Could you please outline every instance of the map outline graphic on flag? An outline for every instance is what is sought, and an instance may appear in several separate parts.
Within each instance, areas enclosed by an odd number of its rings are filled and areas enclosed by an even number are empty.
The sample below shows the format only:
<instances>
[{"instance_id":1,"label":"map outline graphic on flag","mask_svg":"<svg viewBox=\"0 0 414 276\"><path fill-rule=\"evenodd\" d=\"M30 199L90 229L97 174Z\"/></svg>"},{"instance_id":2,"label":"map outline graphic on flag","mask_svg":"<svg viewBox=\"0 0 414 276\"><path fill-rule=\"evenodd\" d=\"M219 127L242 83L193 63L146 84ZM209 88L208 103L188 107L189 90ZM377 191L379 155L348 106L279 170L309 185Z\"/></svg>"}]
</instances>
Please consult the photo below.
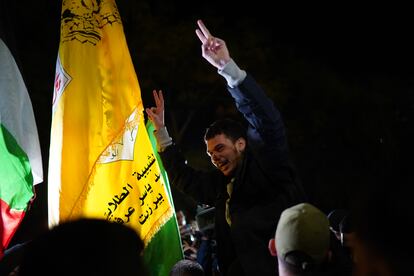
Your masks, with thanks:
<instances>
[{"instance_id":1,"label":"map outline graphic on flag","mask_svg":"<svg viewBox=\"0 0 414 276\"><path fill-rule=\"evenodd\" d=\"M128 119L126 120L124 129L105 150L101 155L97 162L102 164L109 163L122 160L134 160L134 150L136 139L138 132L139 122L140 116L137 109L134 110Z\"/></svg>"}]
</instances>

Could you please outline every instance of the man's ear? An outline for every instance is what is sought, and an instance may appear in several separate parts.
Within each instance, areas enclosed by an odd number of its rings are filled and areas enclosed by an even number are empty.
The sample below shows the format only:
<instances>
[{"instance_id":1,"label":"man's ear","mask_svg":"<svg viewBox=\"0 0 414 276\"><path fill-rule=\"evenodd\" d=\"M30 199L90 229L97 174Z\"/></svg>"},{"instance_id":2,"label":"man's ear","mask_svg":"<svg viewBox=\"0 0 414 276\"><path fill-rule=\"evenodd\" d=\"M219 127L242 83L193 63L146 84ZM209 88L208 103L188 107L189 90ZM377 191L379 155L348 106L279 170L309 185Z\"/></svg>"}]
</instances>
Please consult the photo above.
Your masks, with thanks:
<instances>
[{"instance_id":1,"label":"man's ear","mask_svg":"<svg viewBox=\"0 0 414 276\"><path fill-rule=\"evenodd\" d=\"M276 247L275 239L270 239L268 244L268 248L271 255L275 257L277 256L277 252Z\"/></svg>"},{"instance_id":2,"label":"man's ear","mask_svg":"<svg viewBox=\"0 0 414 276\"><path fill-rule=\"evenodd\" d=\"M235 143L236 149L239 151L237 152L242 152L244 151L246 146L246 142L245 138L241 137L237 139Z\"/></svg>"}]
</instances>

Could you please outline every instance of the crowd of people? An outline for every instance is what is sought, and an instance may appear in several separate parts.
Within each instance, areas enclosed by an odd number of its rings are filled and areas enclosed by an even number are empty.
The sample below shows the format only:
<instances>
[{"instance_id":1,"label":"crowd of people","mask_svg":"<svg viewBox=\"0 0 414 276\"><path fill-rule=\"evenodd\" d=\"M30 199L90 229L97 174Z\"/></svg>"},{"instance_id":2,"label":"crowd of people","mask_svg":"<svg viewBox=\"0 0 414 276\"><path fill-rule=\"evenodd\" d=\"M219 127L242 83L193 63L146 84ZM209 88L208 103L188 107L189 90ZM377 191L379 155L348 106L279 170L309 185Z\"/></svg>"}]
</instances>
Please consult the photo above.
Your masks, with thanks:
<instances>
[{"instance_id":1,"label":"crowd of people","mask_svg":"<svg viewBox=\"0 0 414 276\"><path fill-rule=\"evenodd\" d=\"M216 121L207 128L204 138L206 149L212 163L217 169L213 171L203 171L190 167L180 150L168 133L164 118L164 99L161 91L153 91L155 106L146 109L147 116L154 123L158 150L172 185L206 206L214 206L214 227L202 232L196 223L186 221L182 212L177 211L185 258L177 263L171 270L170 275L218 275L222 276L271 275L414 275L409 259L412 246L408 223L413 218L408 205L409 199L402 189L409 184L410 175L405 168L392 168L381 177L375 176L369 193L361 191L361 199L356 199L357 204L348 210L334 210L327 214L309 201L303 188L298 180L289 155L287 139L281 114L250 74L240 68L231 57L225 41L212 35L201 20L195 33L202 43L202 55L227 82L227 88L237 108L245 119L244 123L228 119ZM145 275L152 269L144 265L141 260L142 242L132 230L102 221L82 221L61 225L31 243L24 252L18 274L51 275ZM120 257L115 246L129 246ZM105 271L99 272L97 263L107 263ZM85 239L79 242L77 232L88 230L81 235ZM110 228L119 235L106 235ZM403 186L391 181L404 179Z\"/></svg>"}]
</instances>

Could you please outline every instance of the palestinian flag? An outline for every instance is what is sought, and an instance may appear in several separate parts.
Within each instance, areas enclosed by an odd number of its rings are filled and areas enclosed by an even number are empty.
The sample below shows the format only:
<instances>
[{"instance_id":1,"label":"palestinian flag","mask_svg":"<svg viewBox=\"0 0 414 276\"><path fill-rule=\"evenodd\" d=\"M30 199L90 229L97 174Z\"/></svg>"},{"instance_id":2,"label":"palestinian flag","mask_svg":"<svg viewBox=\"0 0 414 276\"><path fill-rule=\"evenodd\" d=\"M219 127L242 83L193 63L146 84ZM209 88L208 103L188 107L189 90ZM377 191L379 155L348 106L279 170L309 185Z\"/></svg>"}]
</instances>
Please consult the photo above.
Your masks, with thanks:
<instances>
[{"instance_id":1,"label":"palestinian flag","mask_svg":"<svg viewBox=\"0 0 414 276\"><path fill-rule=\"evenodd\" d=\"M23 218L30 203L34 196L34 185L43 181L42 161L36 125L33 110L29 96L23 80L17 65L11 53L1 38L0 38L0 155L0 236L1 238L0 257L2 257L4 251L7 247Z\"/></svg>"}]
</instances>

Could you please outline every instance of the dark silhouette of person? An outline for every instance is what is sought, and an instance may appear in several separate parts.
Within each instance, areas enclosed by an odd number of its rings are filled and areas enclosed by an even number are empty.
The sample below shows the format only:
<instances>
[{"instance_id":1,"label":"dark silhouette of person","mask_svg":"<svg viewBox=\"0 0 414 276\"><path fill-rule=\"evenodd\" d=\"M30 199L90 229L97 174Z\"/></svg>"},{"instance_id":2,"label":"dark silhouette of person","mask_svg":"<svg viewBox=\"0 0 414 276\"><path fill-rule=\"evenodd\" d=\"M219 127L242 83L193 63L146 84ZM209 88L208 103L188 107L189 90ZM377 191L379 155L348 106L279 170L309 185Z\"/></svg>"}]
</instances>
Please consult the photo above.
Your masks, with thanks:
<instances>
[{"instance_id":1,"label":"dark silhouette of person","mask_svg":"<svg viewBox=\"0 0 414 276\"><path fill-rule=\"evenodd\" d=\"M189 260L180 260L173 266L170 272L169 276L205 276L204 271L201 265L195 261Z\"/></svg>"},{"instance_id":2,"label":"dark silhouette of person","mask_svg":"<svg viewBox=\"0 0 414 276\"><path fill-rule=\"evenodd\" d=\"M414 242L411 236L412 223L414 220L414 214L412 206L412 193L409 192L409 187L414 181L411 163L408 158L396 158L391 165L387 163L381 167L381 172L372 176L372 182L368 184L359 191L359 195L356 199L352 207L353 221L353 225L355 240L352 245L352 249L354 264L354 275L373 275L384 276L393 275L397 276L402 275L414 275L414 269L412 262Z\"/></svg>"},{"instance_id":3,"label":"dark silhouette of person","mask_svg":"<svg viewBox=\"0 0 414 276\"><path fill-rule=\"evenodd\" d=\"M121 275L126 276L147 275L147 270L142 260L142 254L144 245L141 239L135 231L127 226L98 219L81 219L63 223L40 235L27 244L19 271L19 275L23 276L28 275Z\"/></svg>"}]
</instances>

